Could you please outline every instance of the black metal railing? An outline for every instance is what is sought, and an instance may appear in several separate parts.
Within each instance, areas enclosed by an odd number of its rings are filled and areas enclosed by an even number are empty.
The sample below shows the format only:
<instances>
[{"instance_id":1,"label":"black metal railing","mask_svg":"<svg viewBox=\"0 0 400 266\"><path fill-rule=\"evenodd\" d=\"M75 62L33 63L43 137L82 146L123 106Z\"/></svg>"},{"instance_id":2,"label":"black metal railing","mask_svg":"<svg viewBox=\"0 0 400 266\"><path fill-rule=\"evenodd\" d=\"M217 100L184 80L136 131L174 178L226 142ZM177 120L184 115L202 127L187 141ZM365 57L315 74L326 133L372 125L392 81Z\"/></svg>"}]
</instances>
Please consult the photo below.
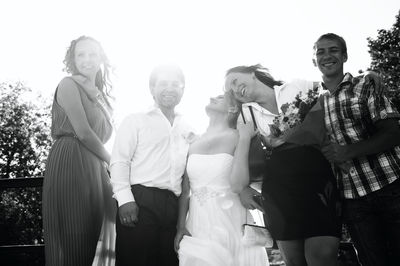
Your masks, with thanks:
<instances>
[{"instance_id":1,"label":"black metal railing","mask_svg":"<svg viewBox=\"0 0 400 266\"><path fill-rule=\"evenodd\" d=\"M10 178L0 179L0 190L11 188L15 188L34 187L42 187L43 183L43 177L21 177L17 178Z\"/></svg>"},{"instance_id":2,"label":"black metal railing","mask_svg":"<svg viewBox=\"0 0 400 266\"><path fill-rule=\"evenodd\" d=\"M44 265L44 244L39 244L37 245L4 245L0 246L0 264L4 266L13 265L30 265L35 266ZM43 177L26 177L24 178L20 178L0 179L0 191L7 189L14 188L42 187L43 183ZM359 265L353 244L350 242L341 242L340 245L338 260L339 265L352 265L356 266ZM278 264L270 264L274 266Z\"/></svg>"},{"instance_id":3,"label":"black metal railing","mask_svg":"<svg viewBox=\"0 0 400 266\"><path fill-rule=\"evenodd\" d=\"M38 244L36 245L0 245L0 264L5 266L12 265L30 265L35 266L44 265L44 244ZM16 178L0 179L0 191L8 189L17 188L21 188L42 187L43 183L43 177L24 177L20 178Z\"/></svg>"}]
</instances>

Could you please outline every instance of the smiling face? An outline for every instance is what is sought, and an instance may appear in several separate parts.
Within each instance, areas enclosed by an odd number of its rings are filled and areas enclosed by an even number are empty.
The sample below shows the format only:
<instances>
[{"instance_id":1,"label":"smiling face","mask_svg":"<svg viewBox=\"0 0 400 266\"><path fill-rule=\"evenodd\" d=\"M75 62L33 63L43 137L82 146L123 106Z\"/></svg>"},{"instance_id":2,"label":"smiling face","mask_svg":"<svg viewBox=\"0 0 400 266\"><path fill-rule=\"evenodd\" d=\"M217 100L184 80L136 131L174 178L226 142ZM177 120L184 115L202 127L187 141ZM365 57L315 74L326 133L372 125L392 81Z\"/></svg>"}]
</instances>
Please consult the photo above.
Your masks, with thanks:
<instances>
[{"instance_id":1,"label":"smiling face","mask_svg":"<svg viewBox=\"0 0 400 266\"><path fill-rule=\"evenodd\" d=\"M343 51L339 41L335 40L325 39L321 39L317 41L314 47L314 56L313 61L314 65L318 67L322 74L326 77L336 77L343 74L343 65L347 60L347 53Z\"/></svg>"},{"instance_id":2,"label":"smiling face","mask_svg":"<svg viewBox=\"0 0 400 266\"><path fill-rule=\"evenodd\" d=\"M151 92L157 105L161 108L173 109L180 101L183 95L184 87L181 74L173 70L165 70L158 73L153 87L151 87Z\"/></svg>"},{"instance_id":3,"label":"smiling face","mask_svg":"<svg viewBox=\"0 0 400 266\"><path fill-rule=\"evenodd\" d=\"M89 78L93 78L100 69L102 62L101 53L101 49L97 43L89 39L85 39L87 40L82 40L76 43L76 46L74 52L74 56L75 66L79 73Z\"/></svg>"},{"instance_id":4,"label":"smiling face","mask_svg":"<svg viewBox=\"0 0 400 266\"><path fill-rule=\"evenodd\" d=\"M257 97L257 80L254 73L236 73L234 72L227 75L225 81L225 86L226 90L232 90L236 99L243 103L252 102L256 101Z\"/></svg>"}]
</instances>

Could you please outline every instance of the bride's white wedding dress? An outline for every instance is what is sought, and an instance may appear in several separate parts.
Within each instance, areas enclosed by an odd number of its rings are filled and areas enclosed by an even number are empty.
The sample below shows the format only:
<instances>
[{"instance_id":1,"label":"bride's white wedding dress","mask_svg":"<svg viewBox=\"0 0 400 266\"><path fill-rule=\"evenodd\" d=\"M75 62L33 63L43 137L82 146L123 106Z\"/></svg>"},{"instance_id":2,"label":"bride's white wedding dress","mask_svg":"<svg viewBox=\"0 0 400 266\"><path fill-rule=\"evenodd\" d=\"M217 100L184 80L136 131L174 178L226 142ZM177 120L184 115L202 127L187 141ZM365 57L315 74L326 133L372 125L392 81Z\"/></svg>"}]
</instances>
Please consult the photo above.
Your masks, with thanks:
<instances>
[{"instance_id":1,"label":"bride's white wedding dress","mask_svg":"<svg viewBox=\"0 0 400 266\"><path fill-rule=\"evenodd\" d=\"M242 241L242 226L246 221L247 217L251 217L250 213L241 205L238 195L232 192L229 180L233 159L232 155L224 153L210 155L200 154L191 154L188 159L187 168L190 183L191 191L189 215L187 222L187 228L192 236L184 236L180 244L179 255L180 265L195 266L206 265L225 266L264 266L269 265L265 249L263 247L245 246Z\"/></svg>"}]
</instances>

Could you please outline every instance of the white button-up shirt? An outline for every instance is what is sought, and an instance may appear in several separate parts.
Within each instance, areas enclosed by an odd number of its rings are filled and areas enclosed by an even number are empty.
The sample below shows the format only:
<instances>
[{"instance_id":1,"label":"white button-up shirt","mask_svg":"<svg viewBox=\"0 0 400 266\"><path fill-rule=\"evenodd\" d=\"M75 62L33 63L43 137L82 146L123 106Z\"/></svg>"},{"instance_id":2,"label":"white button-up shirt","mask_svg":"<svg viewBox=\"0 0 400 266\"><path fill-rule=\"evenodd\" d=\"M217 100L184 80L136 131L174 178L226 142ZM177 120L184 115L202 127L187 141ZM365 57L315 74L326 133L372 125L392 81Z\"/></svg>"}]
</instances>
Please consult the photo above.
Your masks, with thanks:
<instances>
[{"instance_id":1,"label":"white button-up shirt","mask_svg":"<svg viewBox=\"0 0 400 266\"><path fill-rule=\"evenodd\" d=\"M150 111L143 113L132 114L125 118L117 132L110 162L111 181L113 188L114 196L120 206L128 202L136 201L131 191L131 185L139 184L150 187L156 187L162 189L167 189L179 196L181 192L181 183L185 168L189 144L189 138L193 133L184 121L181 115L177 114L172 125L159 108L153 107Z\"/></svg>"},{"instance_id":2,"label":"white button-up shirt","mask_svg":"<svg viewBox=\"0 0 400 266\"><path fill-rule=\"evenodd\" d=\"M304 94L313 88L313 82L299 79L296 79L284 84L280 86L274 86L275 95L279 112L281 112L281 107L283 104L290 103L294 101L296 96L301 92ZM252 106L257 126L261 134L265 136L270 136L270 129L269 125L273 124L273 120L277 115L269 111L258 104L258 103L253 102L243 104L243 111L246 122L249 121L253 121L248 107ZM243 119L241 115L238 120L239 123L243 123Z\"/></svg>"}]
</instances>

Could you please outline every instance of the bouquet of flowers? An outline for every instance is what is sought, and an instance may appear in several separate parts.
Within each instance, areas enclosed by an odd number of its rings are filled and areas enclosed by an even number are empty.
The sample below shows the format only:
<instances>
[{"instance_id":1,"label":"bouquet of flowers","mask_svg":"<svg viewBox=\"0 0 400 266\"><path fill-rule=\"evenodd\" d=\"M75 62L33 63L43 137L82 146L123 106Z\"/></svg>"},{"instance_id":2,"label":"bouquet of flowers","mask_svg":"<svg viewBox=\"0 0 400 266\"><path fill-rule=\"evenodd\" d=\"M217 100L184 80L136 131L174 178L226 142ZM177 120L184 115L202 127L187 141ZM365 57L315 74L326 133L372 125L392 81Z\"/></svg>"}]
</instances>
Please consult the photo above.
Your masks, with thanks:
<instances>
[{"instance_id":1,"label":"bouquet of flowers","mask_svg":"<svg viewBox=\"0 0 400 266\"><path fill-rule=\"evenodd\" d=\"M321 145L325 140L326 134L324 124L324 114L323 107L319 100L320 94L318 88L313 88L303 95L302 91L296 96L294 101L290 103L286 103L281 106L282 112L273 120L273 124L270 124L271 136L275 138L280 138L286 142L304 145Z\"/></svg>"},{"instance_id":2,"label":"bouquet of flowers","mask_svg":"<svg viewBox=\"0 0 400 266\"><path fill-rule=\"evenodd\" d=\"M304 95L300 92L292 103L287 103L281 106L282 112L273 120L273 124L270 125L271 135L273 138L280 139L284 142L292 143L300 145L313 145L320 148L329 143L325 127L324 116L324 111L323 102L319 98L324 96L318 92L318 88L311 89ZM337 165L345 172L348 172L350 165L348 162L344 162Z\"/></svg>"}]
</instances>

